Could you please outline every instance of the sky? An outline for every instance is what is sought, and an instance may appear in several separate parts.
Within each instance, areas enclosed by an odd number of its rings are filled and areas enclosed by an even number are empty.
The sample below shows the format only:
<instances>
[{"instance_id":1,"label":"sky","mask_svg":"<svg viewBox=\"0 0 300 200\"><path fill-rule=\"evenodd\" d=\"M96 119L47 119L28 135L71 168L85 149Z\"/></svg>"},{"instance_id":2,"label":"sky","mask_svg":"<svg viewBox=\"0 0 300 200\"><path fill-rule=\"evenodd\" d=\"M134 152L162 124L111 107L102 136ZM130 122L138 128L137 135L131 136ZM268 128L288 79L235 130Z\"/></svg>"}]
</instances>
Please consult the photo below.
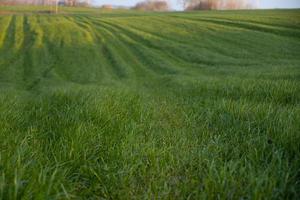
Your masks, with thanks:
<instances>
[{"instance_id":1,"label":"sky","mask_svg":"<svg viewBox=\"0 0 300 200\"><path fill-rule=\"evenodd\" d=\"M300 0L260 0L260 4L259 8L300 8ZM113 5L128 6L132 6L136 4L138 2L143 0L93 0L94 4L99 5L108 4ZM182 7L179 3L178 5L178 0L168 0L171 2L172 8L178 10L182 9Z\"/></svg>"}]
</instances>

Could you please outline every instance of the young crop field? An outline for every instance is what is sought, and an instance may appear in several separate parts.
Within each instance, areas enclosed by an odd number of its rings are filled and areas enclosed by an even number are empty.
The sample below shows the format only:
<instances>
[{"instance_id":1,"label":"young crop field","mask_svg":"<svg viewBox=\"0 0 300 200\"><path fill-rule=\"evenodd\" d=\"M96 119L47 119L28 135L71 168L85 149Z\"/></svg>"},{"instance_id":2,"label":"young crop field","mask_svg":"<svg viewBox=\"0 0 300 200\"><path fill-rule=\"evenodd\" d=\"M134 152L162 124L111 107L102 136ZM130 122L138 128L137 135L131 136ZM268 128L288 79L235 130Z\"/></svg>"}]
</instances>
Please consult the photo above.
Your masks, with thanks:
<instances>
[{"instance_id":1,"label":"young crop field","mask_svg":"<svg viewBox=\"0 0 300 200\"><path fill-rule=\"evenodd\" d=\"M0 7L0 199L296 199L300 198L300 10L209 11L156 13L119 10L107 11L98 9L78 8L62 8L58 14L47 13L47 7L4 7Z\"/></svg>"}]
</instances>

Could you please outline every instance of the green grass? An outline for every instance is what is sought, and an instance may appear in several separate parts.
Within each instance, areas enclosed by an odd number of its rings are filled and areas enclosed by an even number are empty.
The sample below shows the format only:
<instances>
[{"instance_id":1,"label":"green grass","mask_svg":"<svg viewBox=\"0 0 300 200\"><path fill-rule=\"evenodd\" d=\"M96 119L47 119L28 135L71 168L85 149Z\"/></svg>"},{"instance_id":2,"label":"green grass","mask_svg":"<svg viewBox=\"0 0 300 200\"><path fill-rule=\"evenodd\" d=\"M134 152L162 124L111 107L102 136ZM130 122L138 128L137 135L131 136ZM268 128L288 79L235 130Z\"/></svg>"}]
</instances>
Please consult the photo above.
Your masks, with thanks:
<instances>
[{"instance_id":1,"label":"green grass","mask_svg":"<svg viewBox=\"0 0 300 200\"><path fill-rule=\"evenodd\" d=\"M0 199L298 199L300 195L300 10L223 11L178 13L146 13L120 10L112 12L94 9L64 8L59 15L49 15L37 11L47 8L17 7L1 7L0 26Z\"/></svg>"}]
</instances>

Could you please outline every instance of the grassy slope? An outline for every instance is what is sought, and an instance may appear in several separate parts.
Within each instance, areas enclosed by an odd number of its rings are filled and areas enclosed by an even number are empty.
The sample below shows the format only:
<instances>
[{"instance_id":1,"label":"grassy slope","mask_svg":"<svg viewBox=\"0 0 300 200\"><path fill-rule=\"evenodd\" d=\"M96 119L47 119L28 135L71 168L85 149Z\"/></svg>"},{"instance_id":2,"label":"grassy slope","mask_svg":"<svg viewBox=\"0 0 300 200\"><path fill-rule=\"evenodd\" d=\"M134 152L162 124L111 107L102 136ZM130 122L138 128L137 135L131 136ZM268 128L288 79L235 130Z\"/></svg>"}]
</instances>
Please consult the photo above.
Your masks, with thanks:
<instances>
[{"instance_id":1,"label":"grassy slope","mask_svg":"<svg viewBox=\"0 0 300 200\"><path fill-rule=\"evenodd\" d=\"M240 198L261 199L296 199L300 192L299 178L300 154L300 65L300 11L296 10L175 13L156 14L120 11L110 12L82 9L65 9L63 15L30 14L33 8L5 7L16 14L0 15L0 199L34 198L38 199L81 198L134 199L148 198L171 199L177 198L208 199Z\"/></svg>"}]
</instances>

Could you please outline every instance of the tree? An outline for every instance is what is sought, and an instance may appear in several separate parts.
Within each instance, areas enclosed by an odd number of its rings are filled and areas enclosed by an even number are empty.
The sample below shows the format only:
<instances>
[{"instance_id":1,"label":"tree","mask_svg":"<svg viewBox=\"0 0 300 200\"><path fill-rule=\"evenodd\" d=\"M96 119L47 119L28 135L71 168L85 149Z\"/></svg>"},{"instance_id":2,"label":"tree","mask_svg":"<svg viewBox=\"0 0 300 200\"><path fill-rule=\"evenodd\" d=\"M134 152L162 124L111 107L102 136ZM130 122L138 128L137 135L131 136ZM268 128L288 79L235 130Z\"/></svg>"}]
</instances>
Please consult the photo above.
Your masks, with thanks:
<instances>
[{"instance_id":1,"label":"tree","mask_svg":"<svg viewBox=\"0 0 300 200\"><path fill-rule=\"evenodd\" d=\"M38 5L55 5L60 3L61 1L64 5L71 6L86 6L90 5L91 1L89 0L0 0L0 3L6 3L21 4Z\"/></svg>"},{"instance_id":2,"label":"tree","mask_svg":"<svg viewBox=\"0 0 300 200\"><path fill-rule=\"evenodd\" d=\"M251 8L255 7L258 3L259 0L179 0L182 4L185 10L206 10L225 9L240 9Z\"/></svg>"},{"instance_id":3,"label":"tree","mask_svg":"<svg viewBox=\"0 0 300 200\"><path fill-rule=\"evenodd\" d=\"M170 7L168 2L164 0L145 0L147 1L138 2L134 7L134 9L146 11L166 11L170 10Z\"/></svg>"}]
</instances>

